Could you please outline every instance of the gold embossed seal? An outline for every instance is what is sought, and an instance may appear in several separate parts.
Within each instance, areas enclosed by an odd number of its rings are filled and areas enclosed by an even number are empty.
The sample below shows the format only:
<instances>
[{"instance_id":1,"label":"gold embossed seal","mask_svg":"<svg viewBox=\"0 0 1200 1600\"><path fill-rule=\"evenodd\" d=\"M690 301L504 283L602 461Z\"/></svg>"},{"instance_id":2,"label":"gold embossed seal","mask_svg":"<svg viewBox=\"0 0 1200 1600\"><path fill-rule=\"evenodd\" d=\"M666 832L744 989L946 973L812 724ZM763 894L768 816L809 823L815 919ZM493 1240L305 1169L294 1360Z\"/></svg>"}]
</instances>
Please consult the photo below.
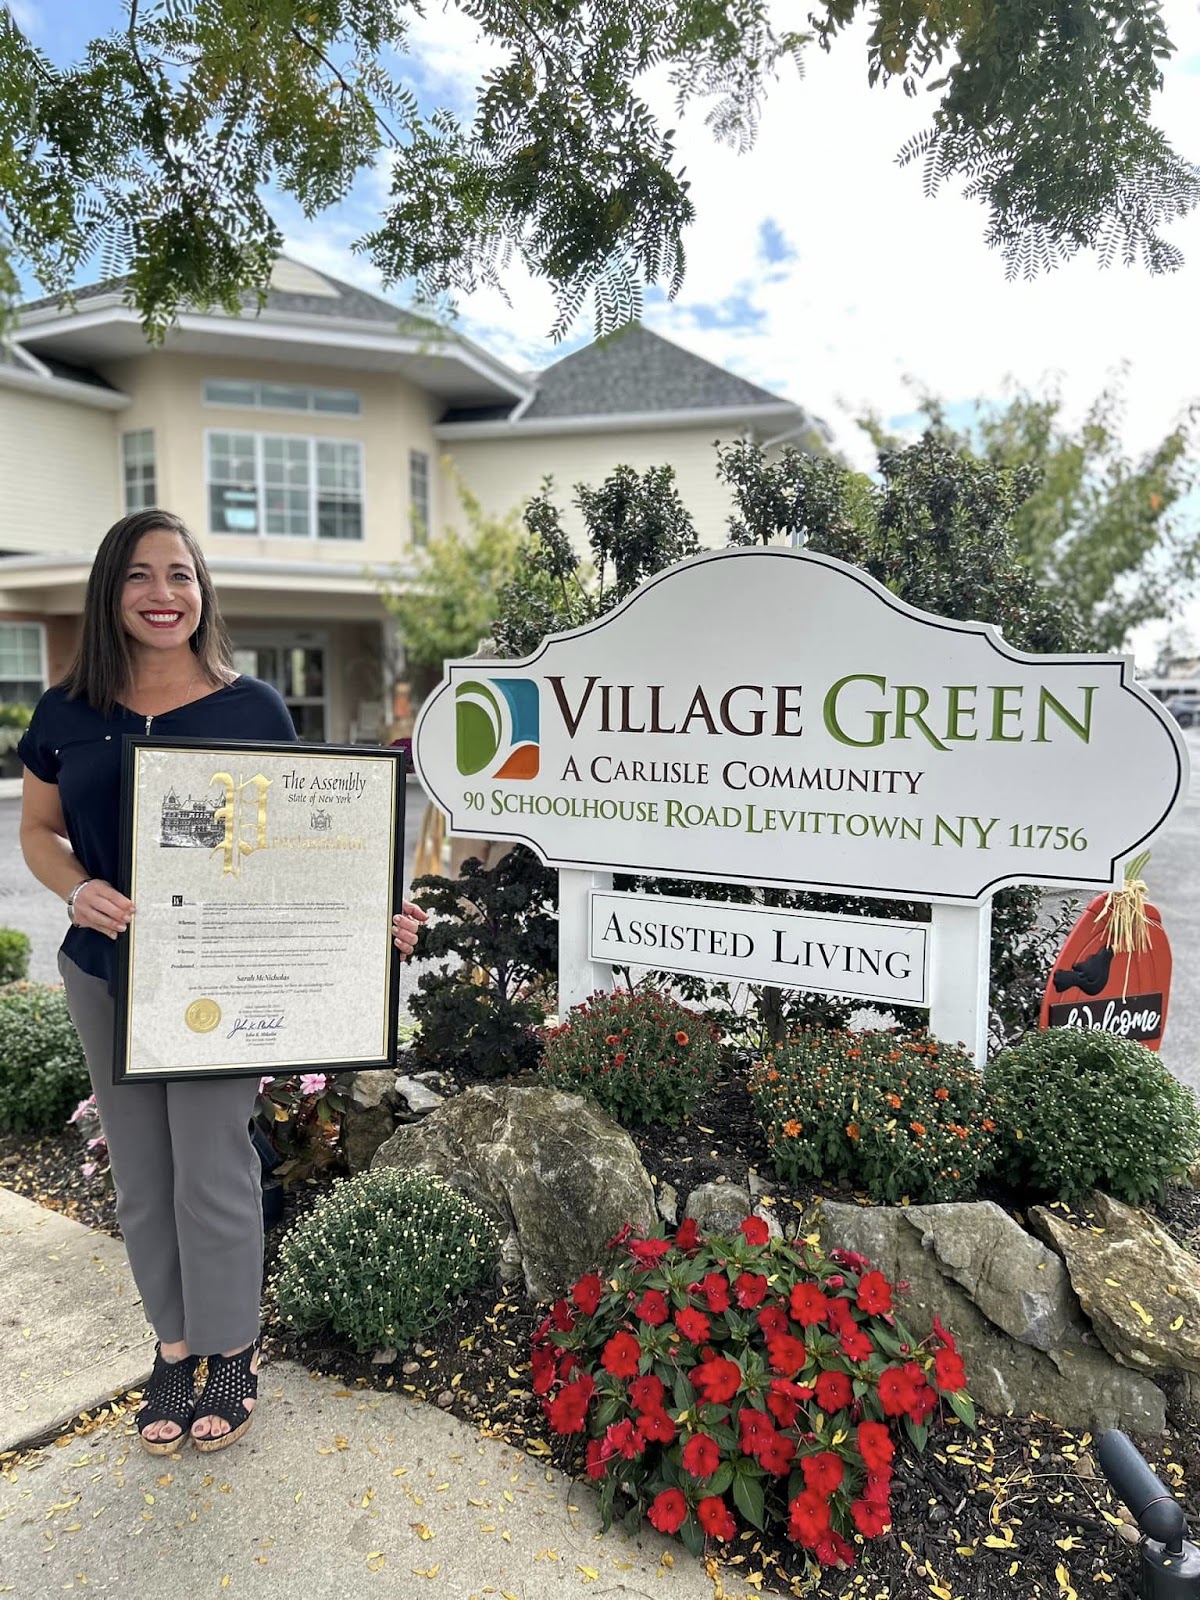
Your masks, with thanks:
<instances>
[{"instance_id":1,"label":"gold embossed seal","mask_svg":"<svg viewBox=\"0 0 1200 1600\"><path fill-rule=\"evenodd\" d=\"M208 998L201 998L192 1002L185 1011L185 1021L188 1028L195 1033L207 1033L216 1028L222 1017L221 1009L216 1001Z\"/></svg>"}]
</instances>

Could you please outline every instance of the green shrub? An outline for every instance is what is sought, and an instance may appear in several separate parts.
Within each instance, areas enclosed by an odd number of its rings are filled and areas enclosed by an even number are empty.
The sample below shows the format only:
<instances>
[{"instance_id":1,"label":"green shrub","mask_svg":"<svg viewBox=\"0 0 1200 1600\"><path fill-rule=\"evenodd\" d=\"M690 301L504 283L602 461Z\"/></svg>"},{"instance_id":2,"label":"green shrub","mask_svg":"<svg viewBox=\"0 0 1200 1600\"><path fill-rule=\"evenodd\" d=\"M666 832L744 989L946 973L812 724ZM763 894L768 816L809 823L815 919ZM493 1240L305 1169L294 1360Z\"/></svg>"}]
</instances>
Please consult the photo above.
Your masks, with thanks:
<instances>
[{"instance_id":1,"label":"green shrub","mask_svg":"<svg viewBox=\"0 0 1200 1600\"><path fill-rule=\"evenodd\" d=\"M29 937L19 930L0 927L0 986L27 979L31 946Z\"/></svg>"},{"instance_id":2,"label":"green shrub","mask_svg":"<svg viewBox=\"0 0 1200 1600\"><path fill-rule=\"evenodd\" d=\"M448 1317L458 1296L482 1282L493 1268L500 1244L493 1224L473 1201L434 1178L393 1168L380 1168L338 1183L290 1232L282 1246L272 1285L281 1317L300 1332L330 1331L361 1350L405 1345Z\"/></svg>"},{"instance_id":3,"label":"green shrub","mask_svg":"<svg viewBox=\"0 0 1200 1600\"><path fill-rule=\"evenodd\" d=\"M973 1191L980 1172L988 1167L994 1154L994 1122L979 1073L962 1050L921 1033L804 1030L751 1072L750 1091L780 1176L789 1181L826 1176L846 1177L880 1203L950 1201Z\"/></svg>"},{"instance_id":4,"label":"green shrub","mask_svg":"<svg viewBox=\"0 0 1200 1600\"><path fill-rule=\"evenodd\" d=\"M82 1048L68 1013L63 988L34 983L15 983L0 990L0 1131L42 1132L60 1129L77 1103L91 1091Z\"/></svg>"},{"instance_id":5,"label":"green shrub","mask_svg":"<svg viewBox=\"0 0 1200 1600\"><path fill-rule=\"evenodd\" d=\"M1095 1188L1132 1205L1161 1194L1168 1179L1186 1169L1200 1154L1200 1113L1194 1092L1177 1081L1156 1056L1142 1044L1102 1032L1062 1028L1030 1033L1020 1044L1000 1054L988 1068L987 1081L998 1125L997 1175L1028 1194L1073 1202Z\"/></svg>"},{"instance_id":6,"label":"green shrub","mask_svg":"<svg viewBox=\"0 0 1200 1600\"><path fill-rule=\"evenodd\" d=\"M32 707L22 704L0 703L0 755L5 755L15 750L32 718Z\"/></svg>"},{"instance_id":7,"label":"green shrub","mask_svg":"<svg viewBox=\"0 0 1200 1600\"><path fill-rule=\"evenodd\" d=\"M715 1081L720 1063L720 1032L706 1017L652 988L596 994L570 1011L564 1024L548 1032L541 1073L554 1087L592 1096L617 1121L634 1124L661 1122L674 1125L693 1111L706 1089Z\"/></svg>"}]
</instances>

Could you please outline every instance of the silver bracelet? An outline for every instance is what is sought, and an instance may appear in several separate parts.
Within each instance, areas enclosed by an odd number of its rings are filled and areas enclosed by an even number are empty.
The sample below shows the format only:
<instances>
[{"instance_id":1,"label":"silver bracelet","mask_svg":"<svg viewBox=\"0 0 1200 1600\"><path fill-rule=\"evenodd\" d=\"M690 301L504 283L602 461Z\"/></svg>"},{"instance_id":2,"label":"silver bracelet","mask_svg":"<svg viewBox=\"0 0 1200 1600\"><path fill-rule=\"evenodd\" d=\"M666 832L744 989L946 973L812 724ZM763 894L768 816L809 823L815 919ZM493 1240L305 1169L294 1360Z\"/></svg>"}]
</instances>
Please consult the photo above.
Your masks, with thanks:
<instances>
[{"instance_id":1,"label":"silver bracelet","mask_svg":"<svg viewBox=\"0 0 1200 1600\"><path fill-rule=\"evenodd\" d=\"M82 889L94 880L88 878L77 884L68 897L66 902L69 920L72 925L76 924L75 909L75 901Z\"/></svg>"}]
</instances>

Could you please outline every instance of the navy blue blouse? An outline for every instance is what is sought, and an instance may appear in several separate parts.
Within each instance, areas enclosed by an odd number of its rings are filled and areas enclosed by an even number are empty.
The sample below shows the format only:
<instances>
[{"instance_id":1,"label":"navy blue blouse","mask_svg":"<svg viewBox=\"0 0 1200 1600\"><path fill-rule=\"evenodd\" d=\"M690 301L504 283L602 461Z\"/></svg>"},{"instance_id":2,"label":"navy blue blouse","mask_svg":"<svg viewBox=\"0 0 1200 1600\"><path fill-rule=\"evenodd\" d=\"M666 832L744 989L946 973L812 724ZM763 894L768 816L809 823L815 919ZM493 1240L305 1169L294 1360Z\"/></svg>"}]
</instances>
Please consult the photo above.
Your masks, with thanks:
<instances>
[{"instance_id":1,"label":"navy blue blouse","mask_svg":"<svg viewBox=\"0 0 1200 1600\"><path fill-rule=\"evenodd\" d=\"M107 718L83 699L70 699L60 685L42 695L17 753L30 772L43 782L57 784L70 844L88 876L116 884L119 867L121 769L124 737L147 734L147 717L118 706ZM293 741L297 738L289 711L275 688L243 675L230 684L192 703L150 718L150 737ZM114 986L116 943L101 931L70 926L62 950L82 970Z\"/></svg>"}]
</instances>

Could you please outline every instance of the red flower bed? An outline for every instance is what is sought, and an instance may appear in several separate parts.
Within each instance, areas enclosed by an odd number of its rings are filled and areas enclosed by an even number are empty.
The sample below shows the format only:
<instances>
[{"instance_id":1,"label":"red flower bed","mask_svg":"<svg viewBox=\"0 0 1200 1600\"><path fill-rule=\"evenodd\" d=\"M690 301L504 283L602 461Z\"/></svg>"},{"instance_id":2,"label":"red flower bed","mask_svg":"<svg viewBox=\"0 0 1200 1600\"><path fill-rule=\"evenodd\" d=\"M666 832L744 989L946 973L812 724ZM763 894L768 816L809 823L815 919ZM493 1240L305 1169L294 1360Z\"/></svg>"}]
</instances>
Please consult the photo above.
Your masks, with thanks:
<instances>
[{"instance_id":1,"label":"red flower bed","mask_svg":"<svg viewBox=\"0 0 1200 1600\"><path fill-rule=\"evenodd\" d=\"M807 1246L768 1239L762 1221L749 1217L737 1236L705 1239L687 1222L672 1239L617 1239L619 1258L605 1279L589 1273L552 1310L533 1338L533 1384L555 1433L587 1435L586 1472L599 1483L606 1526L615 1513L618 1494L662 1533L677 1533L697 1553L708 1537L727 1542L736 1534L735 1509L758 1530L776 1523L820 1565L853 1564L857 1543L888 1531L895 1429L902 1426L919 1449L944 1401L970 1427L975 1421L961 1360L941 1322L924 1346L917 1345L894 1314L894 1286L860 1257L838 1252L822 1261Z\"/></svg>"}]
</instances>

